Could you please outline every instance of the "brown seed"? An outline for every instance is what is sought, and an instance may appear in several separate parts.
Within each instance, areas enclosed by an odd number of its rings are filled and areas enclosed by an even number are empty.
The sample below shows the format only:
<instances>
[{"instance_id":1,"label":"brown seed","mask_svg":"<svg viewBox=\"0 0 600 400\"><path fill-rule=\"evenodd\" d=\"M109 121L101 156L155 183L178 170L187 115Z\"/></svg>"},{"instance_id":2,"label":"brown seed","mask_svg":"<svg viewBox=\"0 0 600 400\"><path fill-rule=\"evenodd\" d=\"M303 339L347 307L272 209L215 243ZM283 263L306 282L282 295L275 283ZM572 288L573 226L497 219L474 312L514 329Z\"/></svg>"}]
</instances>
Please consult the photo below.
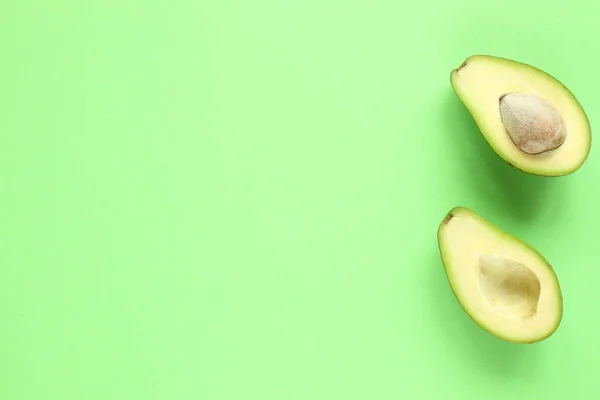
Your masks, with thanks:
<instances>
[{"instance_id":1,"label":"brown seed","mask_svg":"<svg viewBox=\"0 0 600 400\"><path fill-rule=\"evenodd\" d=\"M529 154L540 154L557 148L563 144L566 138L567 131L564 121L558 112L546 101L535 95L522 93L511 93L500 97L500 115L505 128L513 143L522 151Z\"/></svg>"}]
</instances>

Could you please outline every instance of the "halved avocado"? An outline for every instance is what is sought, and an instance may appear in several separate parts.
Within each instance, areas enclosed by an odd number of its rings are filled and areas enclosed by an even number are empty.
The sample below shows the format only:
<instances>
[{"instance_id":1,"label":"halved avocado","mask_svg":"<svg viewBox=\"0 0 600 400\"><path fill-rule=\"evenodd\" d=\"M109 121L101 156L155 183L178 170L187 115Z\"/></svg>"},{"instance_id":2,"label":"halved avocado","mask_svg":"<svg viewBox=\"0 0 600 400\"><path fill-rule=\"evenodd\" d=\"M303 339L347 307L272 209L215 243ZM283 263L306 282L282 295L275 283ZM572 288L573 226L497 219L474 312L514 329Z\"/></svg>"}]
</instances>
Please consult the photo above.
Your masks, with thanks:
<instances>
[{"instance_id":1,"label":"halved avocado","mask_svg":"<svg viewBox=\"0 0 600 400\"><path fill-rule=\"evenodd\" d=\"M534 343L546 339L554 333L561 322L563 311L563 302L561 290L557 277L552 267L540 253L520 239L504 231L472 210L464 207L455 207L447 214L438 229L438 245L448 281L459 303L470 318L484 330L499 338L512 343Z\"/></svg>"},{"instance_id":2,"label":"halved avocado","mask_svg":"<svg viewBox=\"0 0 600 400\"><path fill-rule=\"evenodd\" d=\"M591 146L591 127L583 108L573 94L559 81L547 73L530 65L507 59L484 55L476 55L467 58L461 66L451 72L451 84L454 90L471 114L485 139L497 154L507 162L518 169L531 174L549 176L562 176L574 172L582 166L588 157Z\"/></svg>"}]
</instances>

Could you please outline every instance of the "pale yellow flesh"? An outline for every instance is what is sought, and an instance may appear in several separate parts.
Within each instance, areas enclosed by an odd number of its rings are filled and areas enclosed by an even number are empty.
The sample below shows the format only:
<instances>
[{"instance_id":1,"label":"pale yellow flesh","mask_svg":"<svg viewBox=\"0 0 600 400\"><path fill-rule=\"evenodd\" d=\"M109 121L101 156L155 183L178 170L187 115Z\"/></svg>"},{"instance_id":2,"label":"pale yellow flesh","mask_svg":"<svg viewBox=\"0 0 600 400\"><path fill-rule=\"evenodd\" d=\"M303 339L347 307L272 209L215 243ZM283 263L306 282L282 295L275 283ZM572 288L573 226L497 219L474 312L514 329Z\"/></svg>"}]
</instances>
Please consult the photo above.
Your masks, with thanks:
<instances>
[{"instance_id":1,"label":"pale yellow flesh","mask_svg":"<svg viewBox=\"0 0 600 400\"><path fill-rule=\"evenodd\" d=\"M464 208L458 208L452 211L453 216L441 225L438 238L443 260L451 287L465 311L482 327L497 336L512 342L531 343L545 338L554 332L562 317L562 299L559 285L555 274L545 259L530 247L516 238L502 231L472 211ZM499 304L492 304L493 297L500 294L482 279L481 261L482 257L497 256L525 266L530 272L525 274L520 270L519 275L528 284L533 283L530 295L536 298L507 298ZM503 304L511 304L510 309L503 308Z\"/></svg>"},{"instance_id":2,"label":"pale yellow flesh","mask_svg":"<svg viewBox=\"0 0 600 400\"><path fill-rule=\"evenodd\" d=\"M452 71L451 82L454 89L472 115L485 138L499 155L518 168L528 172L549 175L562 175L572 172L581 166L587 158L591 144L591 135L589 122L581 106L569 90L553 77L531 66L513 61L489 56L474 56L467 59L464 66ZM517 148L508 135L502 122L499 109L499 97L509 93L525 93L535 95L549 102L561 115L566 125L567 135L565 142L558 148L539 155L530 155Z\"/></svg>"}]
</instances>

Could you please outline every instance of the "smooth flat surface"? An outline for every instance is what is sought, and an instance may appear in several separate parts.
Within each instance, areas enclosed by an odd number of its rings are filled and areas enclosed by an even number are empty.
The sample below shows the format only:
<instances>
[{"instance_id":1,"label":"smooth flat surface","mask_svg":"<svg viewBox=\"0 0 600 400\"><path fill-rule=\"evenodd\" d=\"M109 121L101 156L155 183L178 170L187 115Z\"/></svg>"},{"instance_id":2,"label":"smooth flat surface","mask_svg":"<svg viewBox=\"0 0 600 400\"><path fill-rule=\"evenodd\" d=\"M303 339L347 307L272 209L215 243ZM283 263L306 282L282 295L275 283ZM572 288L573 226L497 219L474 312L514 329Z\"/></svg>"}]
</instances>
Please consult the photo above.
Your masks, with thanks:
<instances>
[{"instance_id":1,"label":"smooth flat surface","mask_svg":"<svg viewBox=\"0 0 600 400\"><path fill-rule=\"evenodd\" d=\"M529 62L561 79L583 103L594 129L600 118L598 4L591 1L505 1L501 3L462 0L418 2L378 1L127 1L24 0L0 2L0 322L0 396L3 400L138 399L150 400L227 399L321 400L354 399L598 399L600 270L596 264L600 221L600 161L593 147L588 162L573 176L555 179L528 176L509 168L491 151L450 87L449 74L470 54L485 53ZM477 328L460 309L446 281L435 241L438 224L451 207L465 205L541 250L555 267L564 293L564 319L551 339L535 346L507 345Z\"/></svg>"}]
</instances>

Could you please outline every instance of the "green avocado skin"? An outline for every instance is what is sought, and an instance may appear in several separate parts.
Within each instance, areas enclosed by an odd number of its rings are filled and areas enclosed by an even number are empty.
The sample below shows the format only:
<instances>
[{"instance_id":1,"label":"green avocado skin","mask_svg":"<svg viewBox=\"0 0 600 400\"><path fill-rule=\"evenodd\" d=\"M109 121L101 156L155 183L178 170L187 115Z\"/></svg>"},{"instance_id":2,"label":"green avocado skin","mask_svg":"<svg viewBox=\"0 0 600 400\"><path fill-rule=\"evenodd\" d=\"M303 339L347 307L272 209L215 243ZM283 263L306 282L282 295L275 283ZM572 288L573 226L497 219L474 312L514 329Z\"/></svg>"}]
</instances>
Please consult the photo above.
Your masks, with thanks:
<instances>
[{"instance_id":1,"label":"green avocado skin","mask_svg":"<svg viewBox=\"0 0 600 400\"><path fill-rule=\"evenodd\" d=\"M465 60L458 68L452 70L450 76L450 83L455 93L474 119L476 124L483 135L486 141L498 156L502 158L508 165L518 170L529 174L550 177L556 177L570 175L579 169L587 161L591 148L591 126L587 114L573 93L561 82L557 78L542 70L529 64L505 58L487 55L472 55ZM527 69L545 77L564 92L578 108L585 121L587 132L588 145L577 163L567 168L562 168L549 169L541 167L539 168L532 168L522 165L516 160L512 159L498 147L492 138L495 134L486 132L480 119L476 115L458 86L457 81L458 71L468 64L480 60L491 60L496 63L505 65L508 67L518 69Z\"/></svg>"},{"instance_id":2,"label":"green avocado skin","mask_svg":"<svg viewBox=\"0 0 600 400\"><path fill-rule=\"evenodd\" d=\"M563 310L563 300L561 288L553 268L543 256L535 249L530 245L513 235L501 229L471 209L462 206L458 206L451 209L445 216L439 226L437 234L438 240L438 246L447 280L456 299L463 310L475 324L488 333L497 338L513 344L532 344L540 342L548 338L556 332L562 320ZM450 276L450 268L446 257L445 256L446 251L441 244L441 238L444 228L450 220L457 216L466 216L476 219L490 229L494 229L511 238L538 256L554 277L558 289L557 308L558 315L557 322L554 327L541 336L526 340L506 336L502 332L487 325L472 312L465 304L460 301L460 297L453 285Z\"/></svg>"}]
</instances>

